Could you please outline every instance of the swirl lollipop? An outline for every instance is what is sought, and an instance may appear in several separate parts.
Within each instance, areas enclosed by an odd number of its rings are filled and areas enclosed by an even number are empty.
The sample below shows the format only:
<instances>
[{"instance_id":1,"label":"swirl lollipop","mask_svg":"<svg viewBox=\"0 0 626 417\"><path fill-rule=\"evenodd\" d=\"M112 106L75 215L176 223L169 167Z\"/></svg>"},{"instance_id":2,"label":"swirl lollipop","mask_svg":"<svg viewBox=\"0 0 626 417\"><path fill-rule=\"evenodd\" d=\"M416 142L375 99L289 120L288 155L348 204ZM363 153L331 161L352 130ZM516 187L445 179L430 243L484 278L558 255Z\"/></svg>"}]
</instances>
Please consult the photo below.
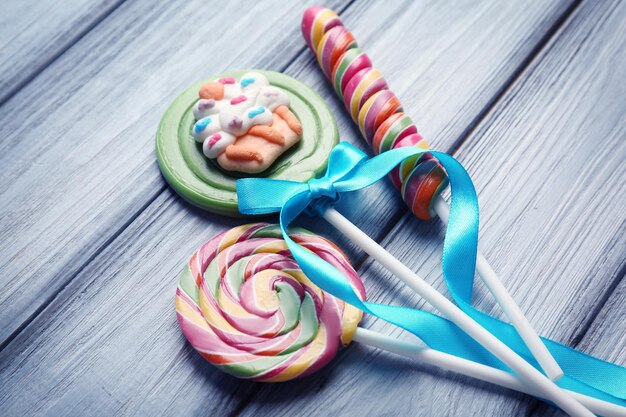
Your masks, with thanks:
<instances>
[{"instance_id":1,"label":"swirl lollipop","mask_svg":"<svg viewBox=\"0 0 626 417\"><path fill-rule=\"evenodd\" d=\"M362 317L361 311L319 289L301 271L283 240L279 226L265 223L257 223L236 227L213 238L193 254L180 279L176 294L176 311L183 334L197 351L218 369L240 378L266 382L279 382L307 376L328 364L341 348L355 341L535 396L541 396L537 390L530 388L516 376L504 371L411 343L398 340L357 326ZM365 299L365 290L357 274L341 250L330 241L303 229L291 229L290 236L299 244L333 265L345 276L360 298ZM573 392L569 392L593 411L606 416L624 416L622 407Z\"/></svg>"},{"instance_id":2,"label":"swirl lollipop","mask_svg":"<svg viewBox=\"0 0 626 417\"><path fill-rule=\"evenodd\" d=\"M312 7L305 12L302 21L302 33L311 51L315 54L322 69L331 82L337 94L343 101L348 111L375 154L402 147L410 146L428 149L428 144L419 134L415 124L404 112L396 95L388 89L388 85L379 71L373 68L371 60L358 46L353 35L344 27L340 19L333 11L320 7ZM438 161L431 155L427 153L420 157L404 160L390 175L393 184L400 189L403 200L418 218L427 220L436 215L447 223L449 208L440 194L448 182L446 173ZM553 381L563 376L563 372L487 261L482 253L478 250L476 270L523 340L544 371Z\"/></svg>"},{"instance_id":3,"label":"swirl lollipop","mask_svg":"<svg viewBox=\"0 0 626 417\"><path fill-rule=\"evenodd\" d=\"M220 369L237 377L267 382L283 381L308 375L326 365L336 354L340 348L350 342L362 315L361 311L322 291L304 275L292 257L277 226L259 223L237 227L214 238L200 248L191 258L180 280L176 297L176 310L183 333L196 350L205 358ZM342 271L358 293L364 296L364 289L356 273L342 252L327 240L303 230L295 230L292 238Z\"/></svg>"}]
</instances>

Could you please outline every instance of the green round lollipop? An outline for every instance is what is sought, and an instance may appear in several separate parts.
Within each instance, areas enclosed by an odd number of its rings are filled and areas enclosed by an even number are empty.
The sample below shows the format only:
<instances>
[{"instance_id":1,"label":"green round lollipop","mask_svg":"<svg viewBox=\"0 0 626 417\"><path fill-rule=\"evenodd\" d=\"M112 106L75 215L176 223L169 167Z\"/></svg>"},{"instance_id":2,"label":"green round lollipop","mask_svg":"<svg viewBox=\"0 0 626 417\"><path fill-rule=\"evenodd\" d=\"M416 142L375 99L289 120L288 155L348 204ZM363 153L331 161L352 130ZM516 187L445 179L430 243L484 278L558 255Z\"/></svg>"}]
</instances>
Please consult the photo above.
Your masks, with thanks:
<instances>
[{"instance_id":1,"label":"green round lollipop","mask_svg":"<svg viewBox=\"0 0 626 417\"><path fill-rule=\"evenodd\" d=\"M212 212L232 216L241 216L237 208L236 179L246 177L260 177L300 181L308 181L324 172L331 149L338 143L338 133L334 117L324 100L309 87L291 77L277 72L254 70L238 70L221 74L192 86L179 95L166 111L159 125L156 138L157 157L162 174L175 191L191 204ZM299 142L287 150L266 170L258 174L248 174L222 169L215 160L211 160L203 154L202 143L197 143L192 134L192 129L196 121L192 110L198 99L198 91L203 84L226 77L240 78L244 74L252 71L264 75L272 86L283 90L289 97L289 109L299 120L302 126L302 134Z\"/></svg>"}]
</instances>

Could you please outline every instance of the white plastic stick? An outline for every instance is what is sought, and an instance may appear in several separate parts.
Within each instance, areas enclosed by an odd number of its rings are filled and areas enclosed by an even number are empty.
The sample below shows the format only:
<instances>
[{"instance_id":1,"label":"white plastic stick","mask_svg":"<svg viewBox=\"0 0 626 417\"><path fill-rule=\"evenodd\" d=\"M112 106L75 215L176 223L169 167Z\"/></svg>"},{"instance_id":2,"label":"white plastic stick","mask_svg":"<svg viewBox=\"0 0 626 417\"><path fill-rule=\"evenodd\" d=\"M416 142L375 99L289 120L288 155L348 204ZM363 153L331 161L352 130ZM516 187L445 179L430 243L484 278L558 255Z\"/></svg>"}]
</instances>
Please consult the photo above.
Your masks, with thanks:
<instances>
[{"instance_id":1,"label":"white plastic stick","mask_svg":"<svg viewBox=\"0 0 626 417\"><path fill-rule=\"evenodd\" d=\"M396 339L392 337L358 327L352 340L412 359L416 359L428 364L501 386L538 397L543 397L540 393L531 388L515 375L501 370L425 347L421 347L413 343ZM575 398L592 412L605 417L626 417L626 408L601 400L572 391L564 390L570 395Z\"/></svg>"},{"instance_id":2,"label":"white plastic stick","mask_svg":"<svg viewBox=\"0 0 626 417\"><path fill-rule=\"evenodd\" d=\"M555 381L563 376L563 371L540 338L507 290L480 250L479 248L477 256L476 270L488 289L493 295L495 299L541 367L549 378ZM433 206L435 212L444 223L448 224L449 212L449 208L446 202L440 194L435 200Z\"/></svg>"},{"instance_id":3,"label":"white plastic stick","mask_svg":"<svg viewBox=\"0 0 626 417\"><path fill-rule=\"evenodd\" d=\"M485 329L459 308L407 267L400 262L368 236L333 208L328 208L322 217L331 224L415 291L439 311L442 315L450 320L514 371L530 386L536 388L538 393L556 404L567 413L574 417L590 417L594 415L572 397L567 394L552 381L528 363L505 344Z\"/></svg>"}]
</instances>

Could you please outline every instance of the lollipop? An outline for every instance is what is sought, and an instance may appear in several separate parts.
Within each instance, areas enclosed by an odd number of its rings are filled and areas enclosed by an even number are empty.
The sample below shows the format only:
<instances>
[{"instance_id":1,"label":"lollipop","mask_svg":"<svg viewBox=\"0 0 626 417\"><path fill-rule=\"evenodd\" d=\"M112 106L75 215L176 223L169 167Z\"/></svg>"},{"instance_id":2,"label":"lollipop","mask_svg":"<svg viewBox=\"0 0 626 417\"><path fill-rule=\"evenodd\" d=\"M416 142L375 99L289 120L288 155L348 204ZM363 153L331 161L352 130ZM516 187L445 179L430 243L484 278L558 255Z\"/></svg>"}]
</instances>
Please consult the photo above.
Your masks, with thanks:
<instances>
[{"instance_id":1,"label":"lollipop","mask_svg":"<svg viewBox=\"0 0 626 417\"><path fill-rule=\"evenodd\" d=\"M323 171L331 149L339 140L333 115L323 100L309 87L286 75L270 71L240 70L221 74L192 86L180 94L165 112L158 129L156 143L158 162L164 177L177 193L192 204L213 212L233 216L238 216L235 179L248 176L289 179L299 181L311 179Z\"/></svg>"},{"instance_id":2,"label":"lollipop","mask_svg":"<svg viewBox=\"0 0 626 417\"><path fill-rule=\"evenodd\" d=\"M261 223L240 226L219 235L202 246L191 258L181 277L176 295L176 311L184 335L201 355L220 369L237 377L267 382L283 381L308 375L326 365L344 345L349 344L362 316L361 311L322 291L302 273L282 238L280 229L275 225ZM365 295L361 281L343 253L329 241L304 230L293 230L292 238L330 263L341 271L360 295Z\"/></svg>"},{"instance_id":3,"label":"lollipop","mask_svg":"<svg viewBox=\"0 0 626 417\"><path fill-rule=\"evenodd\" d=\"M358 46L353 35L344 26L340 19L333 11L320 7L313 7L305 11L302 22L302 32L309 47L316 56L319 63L338 95L343 101L349 113L375 154L403 146L412 146L428 149L429 145L421 136L409 116L405 114L397 97L389 90L388 85L380 72L373 67L370 59ZM406 161L390 174L393 184L400 189L404 200L418 218L425 220L431 219L435 213L433 206L435 199L447 185L447 178L441 165L429 153L421 157Z\"/></svg>"},{"instance_id":4,"label":"lollipop","mask_svg":"<svg viewBox=\"0 0 626 417\"><path fill-rule=\"evenodd\" d=\"M358 47L353 35L345 28L339 18L333 11L320 7L313 7L305 11L302 22L302 33L308 45L353 119L375 154L402 147L416 147L428 149L428 144L419 134L415 125L404 112L397 97L389 89L380 72L374 69L368 56ZM446 173L438 161L426 152L421 156L403 161L390 175L393 184L401 190L403 200L418 218L428 220L435 214L447 223L449 208L440 194L448 182ZM542 368L551 379L556 380L563 376L563 372L487 261L482 253L478 250L476 268L477 272L520 335Z\"/></svg>"},{"instance_id":5,"label":"lollipop","mask_svg":"<svg viewBox=\"0 0 626 417\"><path fill-rule=\"evenodd\" d=\"M176 309L179 323L186 338L202 356L219 369L239 378L265 382L278 382L307 376L328 364L339 351L353 340L505 387L538 396L542 395L510 373L428 348L399 340L357 326L362 316L361 311L321 290L306 277L295 262L282 237L279 226L265 223L257 223L236 227L213 238L193 254L180 279L176 294ZM365 299L365 291L359 277L341 250L330 241L303 229L291 229L290 236L299 244L333 265L343 274L360 298ZM623 415L623 407L572 392L581 402L602 415L613 416Z\"/></svg>"},{"instance_id":6,"label":"lollipop","mask_svg":"<svg viewBox=\"0 0 626 417\"><path fill-rule=\"evenodd\" d=\"M232 77L222 77L215 81L209 81L201 86L199 92L200 99L195 104L193 110L196 121L191 131L196 141L203 144L202 149L205 156L211 159L217 159L218 164L226 170L250 173L258 173L267 169L277 158L300 140L302 133L302 124L289 108L290 100L286 92L269 84L267 77L257 72L250 72L242 75L239 80Z\"/></svg>"}]
</instances>

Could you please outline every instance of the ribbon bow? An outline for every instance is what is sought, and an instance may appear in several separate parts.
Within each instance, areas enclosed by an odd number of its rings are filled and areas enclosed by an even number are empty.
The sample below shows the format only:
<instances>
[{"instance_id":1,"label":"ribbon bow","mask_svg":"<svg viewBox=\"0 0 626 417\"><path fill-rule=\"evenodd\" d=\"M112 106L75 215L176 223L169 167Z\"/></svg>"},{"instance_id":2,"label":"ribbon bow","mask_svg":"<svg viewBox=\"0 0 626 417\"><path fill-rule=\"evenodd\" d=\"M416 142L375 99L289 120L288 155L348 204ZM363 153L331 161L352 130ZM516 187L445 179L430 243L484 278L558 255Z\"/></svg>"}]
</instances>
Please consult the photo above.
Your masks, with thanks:
<instances>
[{"instance_id":1,"label":"ribbon bow","mask_svg":"<svg viewBox=\"0 0 626 417\"><path fill-rule=\"evenodd\" d=\"M460 308L538 369L537 364L520 337L512 326L475 309L471 304L477 250L479 213L476 193L470 177L460 163L446 153L411 147L406 147L390 150L370 159L362 152L348 143L342 142L331 151L325 176L305 183L261 178L245 178L237 181L239 209L242 214L256 215L280 212L280 226L285 242L304 273L321 289L368 313L398 326L414 334L434 349L508 371L506 366L451 322L437 315L417 309L375 303L362 300L339 271L327 262L300 246L289 237L287 230L290 223L305 210L320 215L344 193L364 188L378 181L405 159L428 152L436 156L445 168L449 178L451 190L451 203L449 220L445 236L442 260L443 275L451 294ZM541 338L566 374L557 383L561 387L626 407L626 368L595 358L548 339Z\"/></svg>"},{"instance_id":2,"label":"ribbon bow","mask_svg":"<svg viewBox=\"0 0 626 417\"><path fill-rule=\"evenodd\" d=\"M329 158L327 170L324 176L318 179L312 179L306 183L262 178L245 178L237 181L237 191L240 213L253 215L266 214L280 211L290 215L285 221L285 226L289 223L310 204L314 214L321 214L325 207L338 199L340 193L357 190L370 185L385 175L384 171L369 183L365 184L361 165L367 160L367 155L348 143L342 142L332 150Z\"/></svg>"}]
</instances>

